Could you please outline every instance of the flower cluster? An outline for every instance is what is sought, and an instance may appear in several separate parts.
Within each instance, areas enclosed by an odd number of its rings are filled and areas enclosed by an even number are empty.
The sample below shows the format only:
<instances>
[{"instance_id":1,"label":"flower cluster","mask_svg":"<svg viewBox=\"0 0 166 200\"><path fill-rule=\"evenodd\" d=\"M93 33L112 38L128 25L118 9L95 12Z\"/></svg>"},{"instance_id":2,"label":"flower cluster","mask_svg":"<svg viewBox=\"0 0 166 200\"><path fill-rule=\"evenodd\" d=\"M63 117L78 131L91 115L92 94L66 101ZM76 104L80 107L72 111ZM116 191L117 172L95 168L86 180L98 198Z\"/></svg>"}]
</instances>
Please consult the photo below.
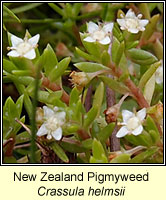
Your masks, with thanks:
<instances>
[{"instance_id":1,"label":"flower cluster","mask_svg":"<svg viewBox=\"0 0 166 200\"><path fill-rule=\"evenodd\" d=\"M84 41L89 42L99 42L100 44L105 45L109 44L111 41L112 32L113 26L115 24L111 23L108 23L104 25L100 24L98 25L90 21L91 22L87 23L87 27L88 35L85 39L84 37Z\"/></svg>"},{"instance_id":2,"label":"flower cluster","mask_svg":"<svg viewBox=\"0 0 166 200\"><path fill-rule=\"evenodd\" d=\"M142 133L143 129L142 123L146 115L146 108L144 108L142 109L136 113L131 112L127 110L122 110L122 112L123 122L119 124L123 125L117 133L117 135L115 135L119 138L123 137L128 134L132 134L136 136Z\"/></svg>"},{"instance_id":3,"label":"flower cluster","mask_svg":"<svg viewBox=\"0 0 166 200\"><path fill-rule=\"evenodd\" d=\"M35 49L37 46L38 40L39 42L40 35L38 34L34 36L29 39L28 39L26 35L24 39L22 39L14 35L11 36L11 40L12 46L7 48L9 49L7 50L12 50L6 55L13 57L23 57L27 58L31 60L35 58L36 56Z\"/></svg>"},{"instance_id":4,"label":"flower cluster","mask_svg":"<svg viewBox=\"0 0 166 200\"><path fill-rule=\"evenodd\" d=\"M42 136L47 135L47 139L49 140L53 138L56 140L60 140L62 137L62 126L65 122L65 118L66 114L64 111L60 112L58 112L58 107L54 107L54 109L52 109L46 106L43 106L44 114L44 122L39 129L37 133L37 136Z\"/></svg>"},{"instance_id":5,"label":"flower cluster","mask_svg":"<svg viewBox=\"0 0 166 200\"><path fill-rule=\"evenodd\" d=\"M139 32L139 31L143 31L145 30L145 26L148 24L149 20L145 19L141 20L142 16L142 14L139 14L137 17L135 14L130 8L124 17L122 13L121 16L122 19L117 19L117 21L120 26L121 30L127 30L127 31L135 34Z\"/></svg>"}]
</instances>

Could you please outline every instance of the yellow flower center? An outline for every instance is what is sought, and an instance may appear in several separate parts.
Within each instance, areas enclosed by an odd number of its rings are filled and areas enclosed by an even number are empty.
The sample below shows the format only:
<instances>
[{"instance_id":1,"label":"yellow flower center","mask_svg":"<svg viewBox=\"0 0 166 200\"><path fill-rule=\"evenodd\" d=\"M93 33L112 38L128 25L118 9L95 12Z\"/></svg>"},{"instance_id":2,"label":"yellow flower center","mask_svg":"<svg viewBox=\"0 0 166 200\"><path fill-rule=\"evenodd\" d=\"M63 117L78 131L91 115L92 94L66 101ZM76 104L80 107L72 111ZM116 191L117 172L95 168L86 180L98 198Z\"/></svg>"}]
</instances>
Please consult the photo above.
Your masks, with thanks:
<instances>
[{"instance_id":1,"label":"yellow flower center","mask_svg":"<svg viewBox=\"0 0 166 200\"><path fill-rule=\"evenodd\" d=\"M140 124L140 120L138 118L134 116L135 117L130 118L127 123L127 129L133 131L131 130L135 130Z\"/></svg>"},{"instance_id":2,"label":"yellow flower center","mask_svg":"<svg viewBox=\"0 0 166 200\"><path fill-rule=\"evenodd\" d=\"M23 55L30 51L32 48L32 47L29 43L25 41L26 42L20 43L17 47L17 52L21 55Z\"/></svg>"},{"instance_id":3,"label":"yellow flower center","mask_svg":"<svg viewBox=\"0 0 166 200\"><path fill-rule=\"evenodd\" d=\"M54 131L59 127L59 123L56 117L55 116L51 116L53 117L48 118L45 125L48 130Z\"/></svg>"},{"instance_id":4,"label":"yellow flower center","mask_svg":"<svg viewBox=\"0 0 166 200\"><path fill-rule=\"evenodd\" d=\"M100 40L104 39L105 35L105 32L101 30L97 30L99 31L95 31L93 34L93 38L96 40Z\"/></svg>"},{"instance_id":5,"label":"yellow flower center","mask_svg":"<svg viewBox=\"0 0 166 200\"><path fill-rule=\"evenodd\" d=\"M138 19L133 19L129 18L131 19L126 19L126 24L128 28L137 28L139 24L138 23Z\"/></svg>"}]
</instances>

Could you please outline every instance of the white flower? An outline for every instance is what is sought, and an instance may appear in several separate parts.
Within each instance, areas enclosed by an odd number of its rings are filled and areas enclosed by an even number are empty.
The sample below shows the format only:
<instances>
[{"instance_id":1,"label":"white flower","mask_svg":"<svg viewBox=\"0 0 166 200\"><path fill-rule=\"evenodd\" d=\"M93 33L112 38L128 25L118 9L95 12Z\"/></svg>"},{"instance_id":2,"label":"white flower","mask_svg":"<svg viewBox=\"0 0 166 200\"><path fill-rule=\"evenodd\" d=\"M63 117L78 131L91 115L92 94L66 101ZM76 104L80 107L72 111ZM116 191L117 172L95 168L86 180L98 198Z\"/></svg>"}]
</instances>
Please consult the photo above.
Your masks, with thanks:
<instances>
[{"instance_id":1,"label":"white flower","mask_svg":"<svg viewBox=\"0 0 166 200\"><path fill-rule=\"evenodd\" d=\"M62 137L62 130L61 126L65 123L65 119L66 113L64 111L60 112L56 112L58 111L58 107L54 107L54 109L51 109L46 106L43 107L44 112L44 116L45 122L42 124L37 133L37 136L40 136L47 135L47 139L52 139L52 137L56 140L60 140Z\"/></svg>"},{"instance_id":2,"label":"white flower","mask_svg":"<svg viewBox=\"0 0 166 200\"><path fill-rule=\"evenodd\" d=\"M135 34L139 32L139 31L143 31L145 30L145 26L148 24L149 20L145 19L141 20L142 16L142 14L139 14L137 17L135 14L130 8L124 17L121 13L121 15L122 19L117 19L118 24L121 26L121 30L127 30L128 32L135 33Z\"/></svg>"},{"instance_id":3,"label":"white flower","mask_svg":"<svg viewBox=\"0 0 166 200\"><path fill-rule=\"evenodd\" d=\"M88 35L85 39L84 37L84 41L89 42L95 42L97 41L102 44L105 45L109 44L111 41L110 36L111 38L113 26L113 23L108 23L104 25L100 24L98 25L92 22L90 22L88 23L87 24Z\"/></svg>"},{"instance_id":4,"label":"white flower","mask_svg":"<svg viewBox=\"0 0 166 200\"><path fill-rule=\"evenodd\" d=\"M162 84L163 82L163 62L160 63L162 63L157 69L155 73L155 77L157 85L158 84Z\"/></svg>"},{"instance_id":5,"label":"white flower","mask_svg":"<svg viewBox=\"0 0 166 200\"><path fill-rule=\"evenodd\" d=\"M22 39L14 35L11 36L11 39L12 47L8 47L8 50L12 50L6 55L13 57L24 57L30 59L30 60L35 58L36 56L35 49L37 46L37 44L39 40L40 35L38 34L34 36L29 39L25 36L25 37L26 38Z\"/></svg>"},{"instance_id":6,"label":"white flower","mask_svg":"<svg viewBox=\"0 0 166 200\"><path fill-rule=\"evenodd\" d=\"M146 115L146 108L144 108L142 109L136 113L136 114L127 110L123 110L122 112L123 122L120 124L123 125L117 133L116 137L120 138L123 137L128 134L132 134L136 136L142 133L143 129L142 123Z\"/></svg>"}]
</instances>

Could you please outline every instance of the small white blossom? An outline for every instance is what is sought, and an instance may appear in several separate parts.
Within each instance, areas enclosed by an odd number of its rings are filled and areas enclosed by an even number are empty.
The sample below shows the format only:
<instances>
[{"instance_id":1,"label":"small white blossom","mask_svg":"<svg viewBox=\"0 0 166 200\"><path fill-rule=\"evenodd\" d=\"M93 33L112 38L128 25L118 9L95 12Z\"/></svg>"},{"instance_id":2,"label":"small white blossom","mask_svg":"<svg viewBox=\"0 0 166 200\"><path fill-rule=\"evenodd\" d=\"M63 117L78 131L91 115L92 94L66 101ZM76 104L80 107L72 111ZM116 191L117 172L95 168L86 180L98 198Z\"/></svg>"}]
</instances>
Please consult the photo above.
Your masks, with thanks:
<instances>
[{"instance_id":1,"label":"small white blossom","mask_svg":"<svg viewBox=\"0 0 166 200\"><path fill-rule=\"evenodd\" d=\"M65 119L66 113L64 111L60 112L56 112L58 111L58 107L54 107L54 109L49 108L46 106L43 107L44 113L44 122L39 129L37 133L37 136L40 136L47 135L47 139L52 139L52 137L56 140L60 140L62 137L62 130L61 126L65 123Z\"/></svg>"},{"instance_id":2,"label":"small white blossom","mask_svg":"<svg viewBox=\"0 0 166 200\"><path fill-rule=\"evenodd\" d=\"M123 137L128 134L132 134L136 136L142 133L143 129L142 123L146 115L146 108L144 108L142 109L136 113L136 114L127 110L123 110L122 112L123 122L120 124L123 125L117 133L116 137L120 138Z\"/></svg>"},{"instance_id":3,"label":"small white blossom","mask_svg":"<svg viewBox=\"0 0 166 200\"><path fill-rule=\"evenodd\" d=\"M155 74L156 83L158 84L162 84L163 82L163 62L161 62L161 64L156 71Z\"/></svg>"},{"instance_id":4,"label":"small white blossom","mask_svg":"<svg viewBox=\"0 0 166 200\"><path fill-rule=\"evenodd\" d=\"M106 45L110 43L111 42L111 38L110 38L112 34L113 24L114 23L108 23L104 25L100 24L98 25L90 21L91 22L87 23L88 36L85 39L84 37L84 41L89 42L98 42L104 45Z\"/></svg>"},{"instance_id":5,"label":"small white blossom","mask_svg":"<svg viewBox=\"0 0 166 200\"><path fill-rule=\"evenodd\" d=\"M14 35L11 36L11 39L12 47L8 47L8 50L12 50L6 55L13 57L24 57L30 59L30 60L35 58L36 56L35 49L37 46L37 44L39 40L40 35L38 34L34 36L29 39L28 39L26 35L24 39L22 39Z\"/></svg>"},{"instance_id":6,"label":"small white blossom","mask_svg":"<svg viewBox=\"0 0 166 200\"><path fill-rule=\"evenodd\" d=\"M122 19L117 19L117 21L120 26L121 30L127 30L127 31L135 34L139 32L139 31L143 31L145 30L145 26L148 24L149 20L145 19L141 20L142 16L142 14L139 14L137 17L135 14L130 8L124 17L122 13L121 15Z\"/></svg>"}]
</instances>

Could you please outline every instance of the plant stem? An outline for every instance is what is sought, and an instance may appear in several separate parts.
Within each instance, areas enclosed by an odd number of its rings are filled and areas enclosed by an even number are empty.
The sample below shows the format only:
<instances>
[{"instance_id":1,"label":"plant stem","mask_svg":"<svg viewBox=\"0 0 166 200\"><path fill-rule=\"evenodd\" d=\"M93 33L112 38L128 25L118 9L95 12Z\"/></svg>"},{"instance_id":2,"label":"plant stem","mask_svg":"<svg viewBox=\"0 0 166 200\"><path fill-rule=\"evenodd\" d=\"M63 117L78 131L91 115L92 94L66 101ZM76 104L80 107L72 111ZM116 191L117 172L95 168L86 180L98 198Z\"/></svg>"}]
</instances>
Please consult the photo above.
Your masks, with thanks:
<instances>
[{"instance_id":1,"label":"plant stem","mask_svg":"<svg viewBox=\"0 0 166 200\"><path fill-rule=\"evenodd\" d=\"M118 129L117 125L115 125L115 127L109 139L110 141L110 148L111 152L117 151L120 150L120 141L116 136ZM110 106L111 107L116 104L115 97L115 92L107 86L106 89L106 96L107 106L107 110ZM112 75L108 75L109 77L111 76L112 78Z\"/></svg>"},{"instance_id":2,"label":"plant stem","mask_svg":"<svg viewBox=\"0 0 166 200\"><path fill-rule=\"evenodd\" d=\"M62 90L63 91L62 95L61 100L67 104L68 106L69 102L70 96L58 85L55 83L51 83L48 78L43 76L42 79L42 84L44 87L48 87L46 88L53 90L51 91L55 91Z\"/></svg>"},{"instance_id":3,"label":"plant stem","mask_svg":"<svg viewBox=\"0 0 166 200\"><path fill-rule=\"evenodd\" d=\"M92 97L92 85L90 85L87 92L84 105L85 107L86 112L87 112L91 109L92 105L92 101L91 103Z\"/></svg>"},{"instance_id":4,"label":"plant stem","mask_svg":"<svg viewBox=\"0 0 166 200\"><path fill-rule=\"evenodd\" d=\"M30 161L31 163L35 163L36 161L35 155L36 147L36 133L37 129L36 124L36 109L37 105L38 93L39 85L40 69L40 65L36 66L37 68L36 77L35 84L35 88L33 101L32 104L33 102L32 111L31 126L31 146Z\"/></svg>"}]
</instances>

